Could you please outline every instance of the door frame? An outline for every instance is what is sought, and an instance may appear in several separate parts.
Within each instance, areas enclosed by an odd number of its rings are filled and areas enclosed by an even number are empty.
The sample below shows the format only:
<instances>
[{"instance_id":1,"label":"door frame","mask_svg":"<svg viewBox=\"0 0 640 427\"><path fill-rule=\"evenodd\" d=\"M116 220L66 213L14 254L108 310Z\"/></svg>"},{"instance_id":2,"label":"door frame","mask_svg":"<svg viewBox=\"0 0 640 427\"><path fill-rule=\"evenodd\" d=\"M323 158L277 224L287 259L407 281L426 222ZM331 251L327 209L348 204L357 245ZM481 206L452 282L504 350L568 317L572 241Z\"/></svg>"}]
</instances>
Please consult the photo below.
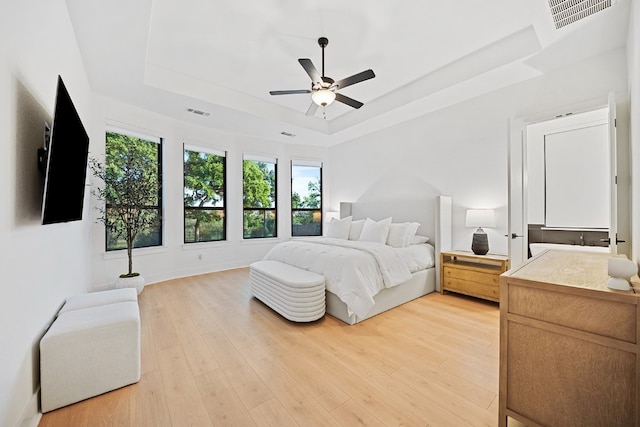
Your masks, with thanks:
<instances>
[{"instance_id":1,"label":"door frame","mask_svg":"<svg viewBox=\"0 0 640 427\"><path fill-rule=\"evenodd\" d=\"M512 117L507 120L508 137L507 146L508 177L507 226L508 250L511 268L518 267L528 258L528 195L527 144L527 128L532 125L555 120L563 117L566 115L556 115L549 118L540 117L534 120L523 117ZM617 253L617 230L618 226L617 197L618 192L617 181L617 163L618 159L616 126L617 122L615 96L610 93L606 104L593 105L589 108L584 108L573 114L578 114L603 109L608 109L608 113L611 174L610 182L611 188L610 195L610 249L611 253Z\"/></svg>"}]
</instances>

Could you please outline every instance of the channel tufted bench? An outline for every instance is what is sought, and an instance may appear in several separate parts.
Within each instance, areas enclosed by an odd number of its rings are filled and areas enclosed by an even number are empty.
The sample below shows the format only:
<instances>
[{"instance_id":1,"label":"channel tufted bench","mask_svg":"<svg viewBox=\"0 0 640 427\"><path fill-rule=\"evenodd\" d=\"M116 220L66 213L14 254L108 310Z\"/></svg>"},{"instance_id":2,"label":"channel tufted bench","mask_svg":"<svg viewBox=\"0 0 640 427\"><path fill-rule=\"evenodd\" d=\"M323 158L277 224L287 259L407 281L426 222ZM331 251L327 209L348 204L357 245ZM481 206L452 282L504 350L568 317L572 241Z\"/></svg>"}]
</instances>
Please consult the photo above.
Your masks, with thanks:
<instances>
[{"instance_id":1,"label":"channel tufted bench","mask_svg":"<svg viewBox=\"0 0 640 427\"><path fill-rule=\"evenodd\" d=\"M250 265L250 287L253 295L275 311L287 319L296 322L308 322L316 320L324 316L325 312L325 281L322 275L285 264L278 261L263 260L255 262Z\"/></svg>"},{"instance_id":2,"label":"channel tufted bench","mask_svg":"<svg viewBox=\"0 0 640 427\"><path fill-rule=\"evenodd\" d=\"M139 381L141 372L140 345L140 320L136 289L124 288L115 290L85 294L69 298L40 342L41 402L42 413L47 412Z\"/></svg>"}]
</instances>

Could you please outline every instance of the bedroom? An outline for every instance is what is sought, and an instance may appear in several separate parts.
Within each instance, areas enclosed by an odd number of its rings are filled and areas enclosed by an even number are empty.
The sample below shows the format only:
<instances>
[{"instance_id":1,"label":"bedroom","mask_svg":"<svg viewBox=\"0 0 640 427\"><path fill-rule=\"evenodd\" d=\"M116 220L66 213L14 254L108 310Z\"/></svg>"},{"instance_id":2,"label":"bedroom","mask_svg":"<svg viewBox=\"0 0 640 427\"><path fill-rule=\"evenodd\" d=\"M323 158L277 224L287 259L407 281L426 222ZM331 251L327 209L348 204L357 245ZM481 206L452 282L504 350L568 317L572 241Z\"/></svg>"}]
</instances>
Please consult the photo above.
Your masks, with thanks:
<instances>
[{"instance_id":1,"label":"bedroom","mask_svg":"<svg viewBox=\"0 0 640 427\"><path fill-rule=\"evenodd\" d=\"M156 131L179 145L184 138L204 143L215 139L215 145L235 151L237 157L242 151L270 152L285 160L294 157L322 159L325 163L327 205L334 211L340 201L377 200L392 194L399 198L433 192L454 196L454 240L460 248L469 246L471 231L463 226L464 207L491 206L498 208L498 227L490 231L492 250L505 253L507 172L506 125L508 117L528 117L563 112L565 107L605 98L608 91L615 90L621 111L627 110L627 133L631 134L632 163L638 164L640 145L638 133L638 29L629 22L629 33L613 40L597 30L594 55L588 52L548 51L545 74L411 119L331 147L303 145L242 135L223 128L213 129L185 120L181 121L114 99L132 89L124 85L113 93L97 90L89 76L91 64L84 60L87 39L80 40L75 25L82 17L70 16L66 2L58 1L41 4L31 1L2 6L0 31L3 39L11 42L2 44L0 128L3 135L0 188L2 251L2 323L3 365L0 375L0 424L13 426L29 413L34 400L36 347L38 338L65 297L76 293L104 288L122 268L124 257L105 258L101 231L91 220L55 227L40 227L38 217L40 200L33 177L37 172L32 161L40 137L42 120L50 118L57 74L65 75L94 141L100 141L106 118ZM181 230L165 228L166 239L174 244L165 251L136 257L139 268L156 280L247 265L264 254L269 244L237 243L203 252L204 263L198 259L199 251L181 249ZM636 260L640 251L638 199L631 199L633 255ZM637 2L618 1L619 7L629 7L631 22L639 22ZM308 54L318 64L318 47L312 39ZM115 60L105 72L118 76L120 66ZM180 210L167 205L167 216L180 217ZM630 178L635 189L640 178L636 167ZM167 162L166 174L176 174L176 163ZM103 45L94 45L95 54L110 54ZM125 11L131 6L112 1L113 7ZM76 2L68 2L70 9L78 11ZM123 24L135 14L123 14ZM141 8L149 7L150 2L139 2ZM26 148L24 141L37 141Z\"/></svg>"}]
</instances>

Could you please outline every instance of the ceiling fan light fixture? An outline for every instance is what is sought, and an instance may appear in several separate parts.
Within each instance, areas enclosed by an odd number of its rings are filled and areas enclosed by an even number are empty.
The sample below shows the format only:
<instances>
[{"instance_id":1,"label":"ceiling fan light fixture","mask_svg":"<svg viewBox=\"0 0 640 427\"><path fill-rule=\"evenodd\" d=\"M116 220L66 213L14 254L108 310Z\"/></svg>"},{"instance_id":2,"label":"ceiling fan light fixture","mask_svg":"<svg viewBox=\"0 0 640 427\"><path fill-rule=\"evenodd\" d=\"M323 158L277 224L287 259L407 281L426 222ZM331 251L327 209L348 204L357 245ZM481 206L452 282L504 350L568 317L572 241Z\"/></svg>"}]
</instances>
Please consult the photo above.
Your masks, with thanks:
<instances>
[{"instance_id":1,"label":"ceiling fan light fixture","mask_svg":"<svg viewBox=\"0 0 640 427\"><path fill-rule=\"evenodd\" d=\"M335 92L329 89L319 89L314 91L311 96L314 103L320 106L325 107L329 105L335 100L336 96Z\"/></svg>"},{"instance_id":2,"label":"ceiling fan light fixture","mask_svg":"<svg viewBox=\"0 0 640 427\"><path fill-rule=\"evenodd\" d=\"M321 37L317 40L322 50L322 74L317 70L312 61L308 58L299 58L298 61L304 69L311 79L311 89L270 91L270 95L311 94L312 102L306 113L307 116L313 116L316 112L318 106L326 107L336 101L356 109L361 108L364 104L343 94L338 91L349 86L375 77L373 70L369 69L362 72L337 81L324 75L324 50L328 43L327 37Z\"/></svg>"}]
</instances>

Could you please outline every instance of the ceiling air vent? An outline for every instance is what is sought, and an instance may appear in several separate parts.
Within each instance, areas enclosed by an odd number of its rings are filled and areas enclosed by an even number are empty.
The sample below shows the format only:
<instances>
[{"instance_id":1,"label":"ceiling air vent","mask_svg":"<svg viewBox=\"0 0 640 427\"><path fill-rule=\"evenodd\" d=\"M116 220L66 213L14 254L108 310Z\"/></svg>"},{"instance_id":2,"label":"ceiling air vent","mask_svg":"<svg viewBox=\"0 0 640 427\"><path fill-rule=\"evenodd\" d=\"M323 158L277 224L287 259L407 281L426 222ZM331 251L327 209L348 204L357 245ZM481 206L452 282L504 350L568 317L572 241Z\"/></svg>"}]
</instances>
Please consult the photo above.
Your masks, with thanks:
<instances>
[{"instance_id":1,"label":"ceiling air vent","mask_svg":"<svg viewBox=\"0 0 640 427\"><path fill-rule=\"evenodd\" d=\"M549 0L549 4L556 29L558 29L608 8L615 4L616 0Z\"/></svg>"},{"instance_id":2,"label":"ceiling air vent","mask_svg":"<svg viewBox=\"0 0 640 427\"><path fill-rule=\"evenodd\" d=\"M205 117L210 115L210 113L206 112L196 109L191 108L187 108L186 112L187 111L191 113Z\"/></svg>"}]
</instances>

